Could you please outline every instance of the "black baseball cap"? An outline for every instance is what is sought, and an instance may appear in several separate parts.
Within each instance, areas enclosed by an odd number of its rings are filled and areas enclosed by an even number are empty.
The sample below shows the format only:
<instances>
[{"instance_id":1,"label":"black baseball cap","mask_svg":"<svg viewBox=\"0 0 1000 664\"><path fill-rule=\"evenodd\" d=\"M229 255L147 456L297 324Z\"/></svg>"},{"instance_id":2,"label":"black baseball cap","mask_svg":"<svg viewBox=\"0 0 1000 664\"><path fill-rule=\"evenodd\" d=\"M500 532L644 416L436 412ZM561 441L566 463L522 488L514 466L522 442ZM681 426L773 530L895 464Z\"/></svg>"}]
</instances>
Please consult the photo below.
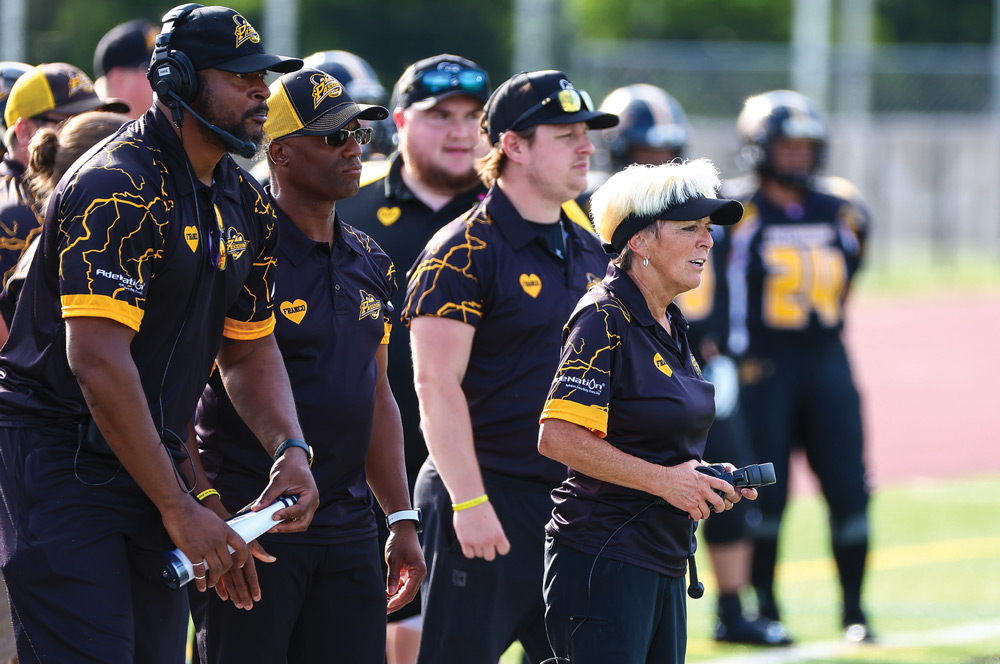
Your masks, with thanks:
<instances>
[{"instance_id":1,"label":"black baseball cap","mask_svg":"<svg viewBox=\"0 0 1000 664\"><path fill-rule=\"evenodd\" d=\"M95 77L104 77L114 67L139 68L148 68L159 27L147 19L135 19L115 26L100 39L95 50L93 65Z\"/></svg>"},{"instance_id":2,"label":"black baseball cap","mask_svg":"<svg viewBox=\"0 0 1000 664\"><path fill-rule=\"evenodd\" d=\"M419 110L430 108L444 98L462 94L470 96L485 104L489 97L491 89L487 73L475 63L465 58L450 54L442 54L420 60L407 67L394 87L392 107L408 108L415 105Z\"/></svg>"},{"instance_id":3,"label":"black baseball cap","mask_svg":"<svg viewBox=\"0 0 1000 664\"><path fill-rule=\"evenodd\" d=\"M235 10L219 6L203 6L195 9L185 16L173 29L170 41L170 49L183 52L191 61L196 70L212 68L235 73L250 73L268 70L283 73L296 71L302 67L302 59L274 55L265 53L260 36L250 23Z\"/></svg>"},{"instance_id":4,"label":"black baseball cap","mask_svg":"<svg viewBox=\"0 0 1000 664\"><path fill-rule=\"evenodd\" d=\"M271 85L271 95L268 100L268 117L264 127L265 134L273 141L290 135L324 136L338 131L356 118L372 121L388 118L388 109L379 105L358 104L352 99L345 86L326 72L316 69L302 69L284 75Z\"/></svg>"},{"instance_id":5,"label":"black baseball cap","mask_svg":"<svg viewBox=\"0 0 1000 664\"><path fill-rule=\"evenodd\" d=\"M489 99L484 110L484 126L491 144L496 144L504 131L521 130L540 124L567 124L585 121L590 129L605 129L618 125L618 115L594 110L593 102L585 91L575 89L565 74L557 69L518 73L500 85Z\"/></svg>"}]
</instances>

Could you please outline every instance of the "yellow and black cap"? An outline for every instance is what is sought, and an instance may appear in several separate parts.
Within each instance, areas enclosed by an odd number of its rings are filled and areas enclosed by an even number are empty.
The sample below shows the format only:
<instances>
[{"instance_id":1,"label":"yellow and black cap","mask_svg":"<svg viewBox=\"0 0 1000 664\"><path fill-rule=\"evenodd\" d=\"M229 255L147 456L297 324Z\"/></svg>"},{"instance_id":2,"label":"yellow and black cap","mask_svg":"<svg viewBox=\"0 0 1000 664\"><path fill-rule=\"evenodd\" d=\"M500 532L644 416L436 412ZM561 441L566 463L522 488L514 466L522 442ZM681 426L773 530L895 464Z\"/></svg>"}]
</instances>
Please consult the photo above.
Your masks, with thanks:
<instances>
[{"instance_id":1,"label":"yellow and black cap","mask_svg":"<svg viewBox=\"0 0 1000 664\"><path fill-rule=\"evenodd\" d=\"M504 131L523 130L539 124L565 124L585 122L589 129L605 129L617 125L619 118L614 114L596 110L592 100L585 91L576 89L563 72L554 70L518 73L499 86L490 98L484 110L483 128L488 135L491 145L496 144Z\"/></svg>"},{"instance_id":2,"label":"yellow and black cap","mask_svg":"<svg viewBox=\"0 0 1000 664\"><path fill-rule=\"evenodd\" d=\"M468 95L485 104L490 95L491 88L487 73L475 63L465 58L450 54L441 54L412 63L401 75L394 88L392 106L402 108L414 107L420 110L427 110L445 98L457 95Z\"/></svg>"},{"instance_id":3,"label":"yellow and black cap","mask_svg":"<svg viewBox=\"0 0 1000 664\"><path fill-rule=\"evenodd\" d=\"M175 27L171 36L170 49L185 53L195 70L214 69L236 73L248 73L266 71L284 73L296 71L302 67L301 59L265 53L259 34L243 16L231 9L219 6L202 6L194 9Z\"/></svg>"},{"instance_id":4,"label":"yellow and black cap","mask_svg":"<svg viewBox=\"0 0 1000 664\"><path fill-rule=\"evenodd\" d=\"M31 118L50 112L71 115L98 110L127 113L131 109L125 101L113 98L103 99L97 94L89 77L81 69L66 63L45 63L32 68L20 76L11 88L4 114L5 123L9 127L13 126L20 117Z\"/></svg>"},{"instance_id":5,"label":"yellow and black cap","mask_svg":"<svg viewBox=\"0 0 1000 664\"><path fill-rule=\"evenodd\" d=\"M272 141L292 135L324 136L340 130L356 118L371 121L382 120L388 117L388 110L381 106L356 103L351 97L344 85L325 72L317 69L304 69L282 76L270 86L271 95L268 101L268 118L264 126L265 133Z\"/></svg>"}]
</instances>

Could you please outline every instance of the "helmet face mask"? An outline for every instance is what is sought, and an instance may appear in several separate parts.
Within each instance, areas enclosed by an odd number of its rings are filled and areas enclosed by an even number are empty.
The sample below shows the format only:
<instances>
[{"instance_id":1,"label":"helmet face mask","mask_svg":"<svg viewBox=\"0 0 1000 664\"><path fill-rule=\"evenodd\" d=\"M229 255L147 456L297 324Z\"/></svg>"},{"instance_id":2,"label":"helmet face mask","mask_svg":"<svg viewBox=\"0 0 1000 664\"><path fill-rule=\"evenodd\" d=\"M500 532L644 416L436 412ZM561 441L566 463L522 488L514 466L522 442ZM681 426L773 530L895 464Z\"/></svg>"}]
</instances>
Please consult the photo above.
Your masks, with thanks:
<instances>
[{"instance_id":1,"label":"helmet face mask","mask_svg":"<svg viewBox=\"0 0 1000 664\"><path fill-rule=\"evenodd\" d=\"M737 120L737 130L744 145L740 154L741 165L745 168L755 170L762 177L769 177L785 183L801 186L808 186L825 161L828 137L826 123L816 107L807 97L796 92L787 90L776 90L752 97L747 100ZM779 139L801 139L814 145L814 158L809 166L798 165L790 169L785 166L786 159L775 160L775 142Z\"/></svg>"},{"instance_id":2,"label":"helmet face mask","mask_svg":"<svg viewBox=\"0 0 1000 664\"><path fill-rule=\"evenodd\" d=\"M619 115L619 125L602 133L611 159L612 170L617 171L632 163L660 163L682 156L690 140L691 130L683 109L673 97L660 88L646 84L637 84L619 88L610 93L600 105L600 110Z\"/></svg>"}]
</instances>

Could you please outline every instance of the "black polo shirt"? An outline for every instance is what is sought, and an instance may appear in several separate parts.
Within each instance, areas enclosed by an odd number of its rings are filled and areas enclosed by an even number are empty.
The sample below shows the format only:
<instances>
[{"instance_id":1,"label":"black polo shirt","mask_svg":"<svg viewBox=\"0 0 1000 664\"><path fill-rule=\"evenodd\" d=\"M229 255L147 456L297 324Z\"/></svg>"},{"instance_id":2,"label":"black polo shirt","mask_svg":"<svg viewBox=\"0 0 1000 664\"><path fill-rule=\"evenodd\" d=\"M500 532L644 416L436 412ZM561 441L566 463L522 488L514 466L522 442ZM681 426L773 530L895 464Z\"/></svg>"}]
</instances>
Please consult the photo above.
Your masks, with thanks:
<instances>
[{"instance_id":1,"label":"black polo shirt","mask_svg":"<svg viewBox=\"0 0 1000 664\"><path fill-rule=\"evenodd\" d=\"M410 268L429 239L443 226L471 208L485 198L486 188L480 185L456 196L443 207L435 211L420 200L405 184L402 177L403 160L397 152L387 161L365 162L359 193L336 204L342 219L373 238L402 272ZM419 406L413 383L413 376L408 329L400 324L394 331L388 350L389 363L388 372L390 384L400 410L406 444L406 458L408 474L412 483L427 454L419 426ZM394 318L398 318L403 308L405 288L400 288L393 298Z\"/></svg>"},{"instance_id":2,"label":"black polo shirt","mask_svg":"<svg viewBox=\"0 0 1000 664\"><path fill-rule=\"evenodd\" d=\"M213 186L206 187L193 177L180 143L167 117L155 108L95 147L59 182L49 206L41 242L25 282L8 341L0 355L0 423L27 426L54 421L77 421L90 414L79 386L67 363L64 318L79 316L110 318L136 331L130 347L152 416L165 440L183 439L223 337L250 341L273 331L272 293L278 232L273 209L263 191L226 155L215 169ZM227 269L218 273L210 267L210 236L222 224L227 254Z\"/></svg>"},{"instance_id":3,"label":"black polo shirt","mask_svg":"<svg viewBox=\"0 0 1000 664\"><path fill-rule=\"evenodd\" d=\"M376 535L372 497L367 485L365 462L371 436L378 374L375 354L380 344L388 343L390 299L395 289L394 265L371 238L335 218L335 239L333 245L315 242L305 234L272 202L277 211L281 238L274 299L277 308L275 334L292 386L296 408L304 436L314 449L313 474L320 493L320 505L307 532L280 534L281 539L317 543L346 542ZM204 466L227 507L234 511L254 500L266 486L272 460L236 412L216 372L208 384L199 403L196 427Z\"/></svg>"},{"instance_id":4,"label":"black polo shirt","mask_svg":"<svg viewBox=\"0 0 1000 664\"><path fill-rule=\"evenodd\" d=\"M10 154L6 154L0 164L0 278L4 287L30 240L41 231L42 220L37 217L32 207L33 199L24 180L25 166L13 160Z\"/></svg>"},{"instance_id":5,"label":"black polo shirt","mask_svg":"<svg viewBox=\"0 0 1000 664\"><path fill-rule=\"evenodd\" d=\"M601 285L590 290L578 304L564 332L562 354L541 419L558 418L591 430L621 451L657 465L670 466L701 458L715 411L713 385L704 379L692 355L687 336L688 324L675 304L667 307L673 333L671 337L654 319L640 290L625 272L611 264ZM555 506L546 531L576 550L595 555L606 545L601 555L675 577L684 575L685 560L694 543L689 537L690 520L687 514L666 505L653 505L611 538L611 534L657 498L651 494L602 481L570 469L568 478L552 493Z\"/></svg>"},{"instance_id":6,"label":"black polo shirt","mask_svg":"<svg viewBox=\"0 0 1000 664\"><path fill-rule=\"evenodd\" d=\"M404 323L422 315L448 317L476 327L468 366L462 386L468 403L478 461L482 469L555 485L566 477L566 467L539 454L537 450L538 420L560 353L560 332L579 297L603 274L608 261L597 237L571 221L564 212L560 223L565 234L566 260L558 258L520 215L500 188L493 187L481 205L441 229L427 245L408 276Z\"/></svg>"}]
</instances>

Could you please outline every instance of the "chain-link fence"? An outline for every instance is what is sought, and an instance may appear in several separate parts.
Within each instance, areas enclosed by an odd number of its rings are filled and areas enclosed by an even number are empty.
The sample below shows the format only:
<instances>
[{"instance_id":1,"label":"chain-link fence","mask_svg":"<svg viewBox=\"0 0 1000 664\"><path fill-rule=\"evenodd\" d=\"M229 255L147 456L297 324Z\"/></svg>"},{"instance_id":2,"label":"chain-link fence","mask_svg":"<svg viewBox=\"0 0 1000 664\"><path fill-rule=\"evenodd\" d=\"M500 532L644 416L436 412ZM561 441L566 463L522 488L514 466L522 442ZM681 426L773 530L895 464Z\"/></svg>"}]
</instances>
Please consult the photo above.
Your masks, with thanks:
<instances>
[{"instance_id":1,"label":"chain-link fence","mask_svg":"<svg viewBox=\"0 0 1000 664\"><path fill-rule=\"evenodd\" d=\"M845 176L855 182L870 204L874 220L872 254L887 262L922 260L956 261L972 255L1000 259L1000 121L993 114L994 50L986 46L946 45L872 46L867 59L867 76L856 54L832 48L827 100L831 139L828 173ZM688 155L711 157L726 176L737 175L735 119L748 95L790 86L790 46L783 44L716 42L594 42L581 43L574 51L569 73L598 100L616 87L642 81L663 87L685 107L695 131ZM856 111L860 102L867 112Z\"/></svg>"}]
</instances>

